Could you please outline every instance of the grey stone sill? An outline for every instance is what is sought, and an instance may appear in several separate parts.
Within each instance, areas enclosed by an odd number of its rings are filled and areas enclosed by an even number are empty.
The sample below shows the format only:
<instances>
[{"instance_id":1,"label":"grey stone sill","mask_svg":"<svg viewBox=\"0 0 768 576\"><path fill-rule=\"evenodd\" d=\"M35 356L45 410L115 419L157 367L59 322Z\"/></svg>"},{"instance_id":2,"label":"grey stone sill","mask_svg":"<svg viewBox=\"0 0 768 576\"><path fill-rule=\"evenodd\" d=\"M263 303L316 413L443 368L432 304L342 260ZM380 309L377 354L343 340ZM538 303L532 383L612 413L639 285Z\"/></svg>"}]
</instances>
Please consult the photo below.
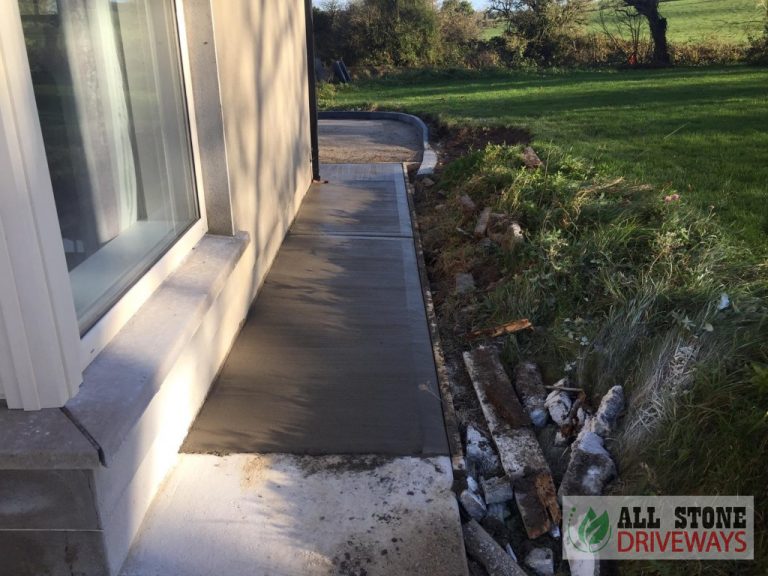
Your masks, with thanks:
<instances>
[{"instance_id":1,"label":"grey stone sill","mask_svg":"<svg viewBox=\"0 0 768 576\"><path fill-rule=\"evenodd\" d=\"M78 394L62 409L97 449L101 462L108 466L133 428L139 420L184 349L199 327L205 315L222 290L249 242L247 234L241 233L234 237L207 235L200 241L181 265L158 289L84 372L82 385Z\"/></svg>"},{"instance_id":2,"label":"grey stone sill","mask_svg":"<svg viewBox=\"0 0 768 576\"><path fill-rule=\"evenodd\" d=\"M60 409L47 409L36 411L10 410L3 404L0 408L0 469L11 470L46 469L88 469L97 467L100 463L97 449Z\"/></svg>"},{"instance_id":3,"label":"grey stone sill","mask_svg":"<svg viewBox=\"0 0 768 576\"><path fill-rule=\"evenodd\" d=\"M64 408L33 411L9 410L0 402L0 469L93 469L104 463L108 465L149 404L185 346L196 332L206 313L223 288L249 241L247 234L240 234L234 237L205 236L180 266L158 289L85 371L80 391Z\"/></svg>"}]
</instances>

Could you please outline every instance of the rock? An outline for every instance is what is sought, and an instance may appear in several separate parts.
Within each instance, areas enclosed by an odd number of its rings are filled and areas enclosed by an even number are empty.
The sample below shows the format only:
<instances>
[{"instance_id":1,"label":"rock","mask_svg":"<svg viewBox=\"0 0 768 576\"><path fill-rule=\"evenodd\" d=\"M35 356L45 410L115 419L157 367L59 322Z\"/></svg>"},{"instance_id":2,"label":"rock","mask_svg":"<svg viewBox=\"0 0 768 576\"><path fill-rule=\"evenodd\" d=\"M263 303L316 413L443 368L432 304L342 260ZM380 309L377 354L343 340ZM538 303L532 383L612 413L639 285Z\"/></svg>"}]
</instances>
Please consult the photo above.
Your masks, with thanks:
<instances>
[{"instance_id":1,"label":"rock","mask_svg":"<svg viewBox=\"0 0 768 576\"><path fill-rule=\"evenodd\" d=\"M514 386L520 399L534 426L542 427L547 424L548 412L545 405L546 391L544 387L542 377L537 365L531 362L519 362L514 371Z\"/></svg>"},{"instance_id":2,"label":"rock","mask_svg":"<svg viewBox=\"0 0 768 576\"><path fill-rule=\"evenodd\" d=\"M571 399L567 392L555 390L552 390L545 400L545 405L553 421L559 426L563 426L568 423L568 418L572 405Z\"/></svg>"},{"instance_id":3,"label":"rock","mask_svg":"<svg viewBox=\"0 0 768 576\"><path fill-rule=\"evenodd\" d=\"M481 484L485 498L485 502L489 505L491 504L504 503L514 499L514 493L512 485L506 476L501 477L481 478Z\"/></svg>"},{"instance_id":4,"label":"rock","mask_svg":"<svg viewBox=\"0 0 768 576\"><path fill-rule=\"evenodd\" d=\"M555 435L554 442L553 441L554 446L559 447L564 447L568 445L569 439L565 436L564 436L562 432L558 431Z\"/></svg>"},{"instance_id":5,"label":"rock","mask_svg":"<svg viewBox=\"0 0 768 576\"><path fill-rule=\"evenodd\" d=\"M469 560L468 563L469 576L488 576L488 574L482 566L476 562Z\"/></svg>"},{"instance_id":6,"label":"rock","mask_svg":"<svg viewBox=\"0 0 768 576\"><path fill-rule=\"evenodd\" d=\"M479 522L481 526L500 546L505 547L510 541L510 532L504 520L489 513L483 520Z\"/></svg>"},{"instance_id":7,"label":"rock","mask_svg":"<svg viewBox=\"0 0 768 576\"><path fill-rule=\"evenodd\" d=\"M541 167L543 163L531 146L526 146L523 152L523 160L526 167L533 170Z\"/></svg>"},{"instance_id":8,"label":"rock","mask_svg":"<svg viewBox=\"0 0 768 576\"><path fill-rule=\"evenodd\" d=\"M487 514L486 518L491 517L503 523L508 518L512 515L511 509L507 503L496 503L492 504L487 504Z\"/></svg>"},{"instance_id":9,"label":"rock","mask_svg":"<svg viewBox=\"0 0 768 576\"><path fill-rule=\"evenodd\" d=\"M489 476L495 474L501 467L500 461L490 441L483 436L474 426L470 425L467 427L466 440L466 455L468 471L471 475L478 476Z\"/></svg>"},{"instance_id":10,"label":"rock","mask_svg":"<svg viewBox=\"0 0 768 576\"><path fill-rule=\"evenodd\" d=\"M505 550L512 559L516 562L518 561L517 557L513 550L511 546L511 544L507 543L504 547Z\"/></svg>"},{"instance_id":11,"label":"rock","mask_svg":"<svg viewBox=\"0 0 768 576\"><path fill-rule=\"evenodd\" d=\"M468 195L464 194L459 198L459 202L461 207L465 214L470 215L474 213L477 208L475 203Z\"/></svg>"},{"instance_id":12,"label":"rock","mask_svg":"<svg viewBox=\"0 0 768 576\"><path fill-rule=\"evenodd\" d=\"M622 386L618 385L610 389L603 397L599 407L590 425L592 430L597 434L604 438L608 437L614 429L621 413L624 409L625 401L624 392Z\"/></svg>"},{"instance_id":13,"label":"rock","mask_svg":"<svg viewBox=\"0 0 768 576\"><path fill-rule=\"evenodd\" d=\"M577 428L583 428L591 416L581 407L577 411L576 417L577 423Z\"/></svg>"},{"instance_id":14,"label":"rock","mask_svg":"<svg viewBox=\"0 0 768 576\"><path fill-rule=\"evenodd\" d=\"M471 273L459 273L455 275L456 292L459 294L465 294L473 291L476 289L474 277Z\"/></svg>"},{"instance_id":15,"label":"rock","mask_svg":"<svg viewBox=\"0 0 768 576\"><path fill-rule=\"evenodd\" d=\"M482 210L482 211L477 221L474 231L474 236L479 239L485 237L489 224L491 212L491 208L487 207Z\"/></svg>"},{"instance_id":16,"label":"rock","mask_svg":"<svg viewBox=\"0 0 768 576\"><path fill-rule=\"evenodd\" d=\"M554 573L554 556L551 549L541 547L543 548L534 548L527 554L524 561L525 565L532 569L537 574L541 576L552 576Z\"/></svg>"},{"instance_id":17,"label":"rock","mask_svg":"<svg viewBox=\"0 0 768 576\"><path fill-rule=\"evenodd\" d=\"M503 248L510 252L514 250L516 246L524 242L525 239L523 231L521 227L518 223L512 223L507 229L504 235L503 241L501 244Z\"/></svg>"},{"instance_id":18,"label":"rock","mask_svg":"<svg viewBox=\"0 0 768 576\"><path fill-rule=\"evenodd\" d=\"M600 576L600 562L593 559L585 559L583 560L568 560L571 576Z\"/></svg>"},{"instance_id":19,"label":"rock","mask_svg":"<svg viewBox=\"0 0 768 576\"><path fill-rule=\"evenodd\" d=\"M477 482L474 478L473 476L469 475L467 477L467 484L468 488L471 492L476 494L479 493L479 486Z\"/></svg>"},{"instance_id":20,"label":"rock","mask_svg":"<svg viewBox=\"0 0 768 576\"><path fill-rule=\"evenodd\" d=\"M435 181L430 178L426 177L421 181L422 185L426 188L430 188L435 185Z\"/></svg>"},{"instance_id":21,"label":"rock","mask_svg":"<svg viewBox=\"0 0 768 576\"><path fill-rule=\"evenodd\" d=\"M601 496L605 484L616 476L616 469L613 460L603 445L603 439L597 434L585 428L579 435L573 445L569 463L558 492L560 499L564 496Z\"/></svg>"},{"instance_id":22,"label":"rock","mask_svg":"<svg viewBox=\"0 0 768 576\"><path fill-rule=\"evenodd\" d=\"M468 490L465 490L461 492L459 499L466 512L474 519L480 521L486 516L487 510L486 506L482 499L479 495L475 494Z\"/></svg>"},{"instance_id":23,"label":"rock","mask_svg":"<svg viewBox=\"0 0 768 576\"><path fill-rule=\"evenodd\" d=\"M462 530L466 549L469 555L477 561L493 576L526 576L524 571L494 539L475 521L473 520L462 526Z\"/></svg>"}]
</instances>

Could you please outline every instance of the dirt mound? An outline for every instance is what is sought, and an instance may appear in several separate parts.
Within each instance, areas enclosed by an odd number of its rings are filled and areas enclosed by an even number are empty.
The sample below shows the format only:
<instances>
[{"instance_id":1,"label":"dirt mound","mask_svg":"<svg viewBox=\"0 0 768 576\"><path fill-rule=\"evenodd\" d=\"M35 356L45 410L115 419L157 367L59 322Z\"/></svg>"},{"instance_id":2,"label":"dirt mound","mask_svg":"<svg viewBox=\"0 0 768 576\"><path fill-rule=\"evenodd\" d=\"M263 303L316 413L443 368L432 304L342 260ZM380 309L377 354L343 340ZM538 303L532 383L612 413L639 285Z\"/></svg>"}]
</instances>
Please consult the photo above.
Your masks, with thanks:
<instances>
[{"instance_id":1,"label":"dirt mound","mask_svg":"<svg viewBox=\"0 0 768 576\"><path fill-rule=\"evenodd\" d=\"M480 149L489 144L529 144L533 137L528 129L520 127L488 126L447 126L432 119L429 124L433 137L439 141L440 162L445 164L465 154L472 149Z\"/></svg>"}]
</instances>

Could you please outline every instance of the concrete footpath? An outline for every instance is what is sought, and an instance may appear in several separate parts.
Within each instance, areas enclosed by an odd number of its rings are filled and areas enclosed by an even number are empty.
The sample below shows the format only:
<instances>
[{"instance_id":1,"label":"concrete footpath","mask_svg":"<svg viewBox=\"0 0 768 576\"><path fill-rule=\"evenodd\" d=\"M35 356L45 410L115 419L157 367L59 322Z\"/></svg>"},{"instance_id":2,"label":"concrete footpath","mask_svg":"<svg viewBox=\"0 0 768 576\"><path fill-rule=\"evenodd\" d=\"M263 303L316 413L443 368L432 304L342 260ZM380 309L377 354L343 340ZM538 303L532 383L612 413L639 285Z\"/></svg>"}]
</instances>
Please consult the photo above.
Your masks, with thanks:
<instances>
[{"instance_id":1,"label":"concrete footpath","mask_svg":"<svg viewBox=\"0 0 768 576\"><path fill-rule=\"evenodd\" d=\"M123 576L392 575L466 576L467 571L457 505L451 489L452 476L435 370L415 254L402 164L323 165L322 175L330 182L312 187L227 362L184 445L177 464L150 510L124 569Z\"/></svg>"}]
</instances>

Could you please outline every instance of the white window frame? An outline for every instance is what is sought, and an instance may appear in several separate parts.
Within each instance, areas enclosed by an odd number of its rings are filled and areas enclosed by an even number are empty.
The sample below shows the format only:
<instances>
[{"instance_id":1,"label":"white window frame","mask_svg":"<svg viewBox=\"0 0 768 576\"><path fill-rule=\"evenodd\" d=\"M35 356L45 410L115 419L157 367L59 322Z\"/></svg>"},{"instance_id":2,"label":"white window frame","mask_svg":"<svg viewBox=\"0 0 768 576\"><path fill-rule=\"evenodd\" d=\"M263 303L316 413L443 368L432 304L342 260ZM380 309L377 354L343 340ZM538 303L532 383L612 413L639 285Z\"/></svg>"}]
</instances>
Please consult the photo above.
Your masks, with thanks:
<instances>
[{"instance_id":1,"label":"white window frame","mask_svg":"<svg viewBox=\"0 0 768 576\"><path fill-rule=\"evenodd\" d=\"M200 217L85 335L80 336L36 103L17 0L0 0L0 86L8 86L0 92L0 397L5 396L8 407L30 410L62 406L76 394L82 379L82 372L183 260L206 233L208 229L185 19L182 0L167 0L174 3L180 44L181 66L197 196Z\"/></svg>"}]
</instances>

